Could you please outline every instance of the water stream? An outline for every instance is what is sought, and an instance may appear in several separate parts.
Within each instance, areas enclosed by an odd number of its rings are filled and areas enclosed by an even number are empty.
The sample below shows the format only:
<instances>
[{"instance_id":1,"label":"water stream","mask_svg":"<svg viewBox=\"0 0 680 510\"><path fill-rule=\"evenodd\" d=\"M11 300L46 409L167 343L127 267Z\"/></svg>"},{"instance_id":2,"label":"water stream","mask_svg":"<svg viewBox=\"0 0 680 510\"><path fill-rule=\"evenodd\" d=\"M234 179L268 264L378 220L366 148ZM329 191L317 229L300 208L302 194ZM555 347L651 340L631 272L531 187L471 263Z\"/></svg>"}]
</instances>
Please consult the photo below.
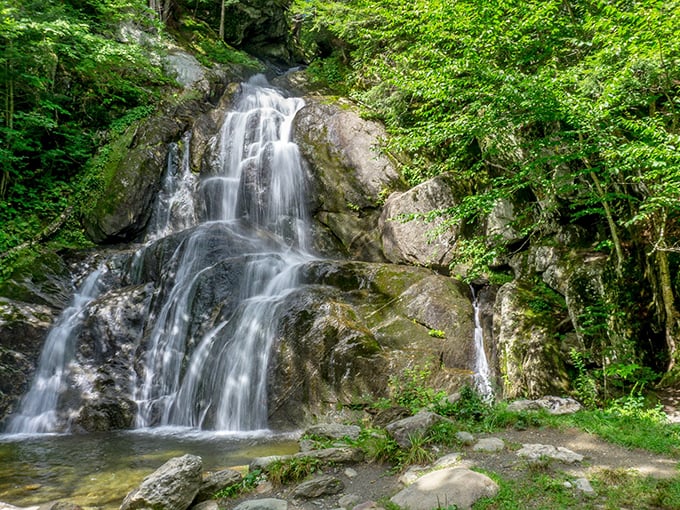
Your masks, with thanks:
<instances>
[{"instance_id":1,"label":"water stream","mask_svg":"<svg viewBox=\"0 0 680 510\"><path fill-rule=\"evenodd\" d=\"M188 452L204 456L204 469L233 466L260 454L289 453L295 449L292 442L273 435L267 428L267 369L281 302L298 286L298 267L314 258L308 247L308 224L303 167L297 146L291 141L292 120L303 104L301 99L285 98L261 77L256 77L243 85L217 136L212 141L212 159L199 177L190 171L190 132L170 148L166 171L143 244L131 259L130 274L122 278L134 290L101 288L100 279L107 265L89 275L48 335L33 384L0 440L0 499L22 505L64 498L86 506L117 507L127 491L168 458ZM151 284L153 289L148 312L138 338L128 339L131 358L124 362L130 379L120 387L136 405L135 431L72 436L70 415L77 412L78 399L88 399L87 388L70 388L80 373L94 368L85 366L78 346L84 322L101 301L116 313L128 307L125 296L136 296ZM153 281L145 280L146 264L157 263L158 247L168 246L173 250ZM214 300L209 316L199 315L193 302L200 297ZM216 277L233 279L229 288L218 285ZM221 298L202 296L206 288Z\"/></svg>"},{"instance_id":2,"label":"water stream","mask_svg":"<svg viewBox=\"0 0 680 510\"><path fill-rule=\"evenodd\" d=\"M471 290L473 298L474 322L475 369L474 372L474 386L477 391L483 398L488 400L493 398L493 389L491 381L491 372L489 366L484 343L484 333L481 321L481 315L479 293L471 286Z\"/></svg>"}]
</instances>

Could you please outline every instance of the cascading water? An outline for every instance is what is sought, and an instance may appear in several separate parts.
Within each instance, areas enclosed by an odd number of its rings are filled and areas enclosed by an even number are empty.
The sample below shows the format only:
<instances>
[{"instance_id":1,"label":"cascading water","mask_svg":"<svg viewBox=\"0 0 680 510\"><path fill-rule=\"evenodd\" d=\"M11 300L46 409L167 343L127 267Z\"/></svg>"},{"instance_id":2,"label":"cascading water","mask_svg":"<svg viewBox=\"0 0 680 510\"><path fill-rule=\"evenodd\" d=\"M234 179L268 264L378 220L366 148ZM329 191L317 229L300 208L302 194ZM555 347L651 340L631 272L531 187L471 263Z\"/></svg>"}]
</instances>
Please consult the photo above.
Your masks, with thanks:
<instances>
[{"instance_id":1,"label":"cascading water","mask_svg":"<svg viewBox=\"0 0 680 510\"><path fill-rule=\"evenodd\" d=\"M100 280L104 270L100 268L90 274L75 295L71 304L64 310L47 336L39 361L38 369L29 391L22 399L19 412L11 418L7 426L7 433L40 433L51 432L61 425L63 420L58 414L59 399L68 383L68 378L70 373L69 366L75 355L76 343L87 305L95 299L101 291Z\"/></svg>"},{"instance_id":2,"label":"cascading water","mask_svg":"<svg viewBox=\"0 0 680 510\"><path fill-rule=\"evenodd\" d=\"M307 216L304 200L305 179L298 148L290 139L293 116L304 103L299 99L286 99L265 84L262 77L243 85L241 98L226 118L218 137L214 168L200 183L204 221L185 238L173 255L166 299L152 321L153 326L148 336L144 369L137 383L134 398L138 404L137 427L172 425L235 431L261 429L267 426L266 373L277 320L277 306L297 285L297 266L313 258L307 251ZM199 338L193 338L190 328L193 302L201 282L221 264L236 264L242 273L233 309L212 329ZM245 245L245 252L237 255L224 245L236 242Z\"/></svg>"},{"instance_id":3,"label":"cascading water","mask_svg":"<svg viewBox=\"0 0 680 510\"><path fill-rule=\"evenodd\" d=\"M473 300L474 322L475 371L474 376L474 386L478 393L486 400L493 398L493 390L491 382L491 374L485 350L483 328L481 322L479 296L471 285L471 289Z\"/></svg>"},{"instance_id":4,"label":"cascading water","mask_svg":"<svg viewBox=\"0 0 680 510\"><path fill-rule=\"evenodd\" d=\"M259 76L242 85L236 102L212 143L212 161L199 177L191 172L189 162L190 133L170 148L167 166L143 246L133 255L127 280L134 289L154 284L149 315L137 338L128 339L137 353L137 363L129 363L128 396L137 404L136 427L176 426L231 431L249 431L267 428L267 370L278 318L278 306L297 286L299 265L312 260L307 241L308 224L305 203L305 175L297 145L291 142L292 120L304 103L301 99L283 97ZM90 303L98 297L99 270L89 276L71 307L62 314L47 339L36 378L17 415L10 420L8 432L47 432L68 430L68 424L55 418L64 412L64 398L74 398L64 386L74 378L79 327ZM170 246L171 254L149 281L144 264L157 263L158 247ZM213 303L208 311L197 312L195 302L199 298ZM215 280L217 273L232 283L224 288Z\"/></svg>"}]
</instances>

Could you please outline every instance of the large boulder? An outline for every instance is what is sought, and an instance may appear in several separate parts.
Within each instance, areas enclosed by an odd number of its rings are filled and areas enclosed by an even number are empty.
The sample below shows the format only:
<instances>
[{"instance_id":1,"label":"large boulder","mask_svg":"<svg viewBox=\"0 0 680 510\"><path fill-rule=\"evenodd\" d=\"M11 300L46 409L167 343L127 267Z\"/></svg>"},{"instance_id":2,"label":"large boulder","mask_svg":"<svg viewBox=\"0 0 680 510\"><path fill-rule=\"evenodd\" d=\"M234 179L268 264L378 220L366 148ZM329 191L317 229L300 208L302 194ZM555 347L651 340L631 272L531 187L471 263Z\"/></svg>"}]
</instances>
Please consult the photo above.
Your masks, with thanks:
<instances>
[{"instance_id":1,"label":"large boulder","mask_svg":"<svg viewBox=\"0 0 680 510\"><path fill-rule=\"evenodd\" d=\"M484 497L494 497L499 491L498 485L487 476L462 467L454 467L435 471L423 476L391 498L390 501L402 507L411 510L430 510L435 508L450 507L465 510L470 509L477 500Z\"/></svg>"},{"instance_id":2,"label":"large boulder","mask_svg":"<svg viewBox=\"0 0 680 510\"><path fill-rule=\"evenodd\" d=\"M46 305L31 304L0 298L0 420L14 410L19 399L28 389L32 376L35 371L45 337L55 317L55 311Z\"/></svg>"},{"instance_id":3,"label":"large boulder","mask_svg":"<svg viewBox=\"0 0 680 510\"><path fill-rule=\"evenodd\" d=\"M283 425L299 425L339 403L349 404L386 395L390 377L416 365L432 367L440 386L454 388L468 381L474 367L473 318L466 285L423 268L359 262L317 261L305 265L301 278L305 285L289 295L281 311L280 336L274 357L269 383L270 415L272 422ZM431 330L441 330L446 338L432 338Z\"/></svg>"},{"instance_id":4,"label":"large boulder","mask_svg":"<svg viewBox=\"0 0 680 510\"><path fill-rule=\"evenodd\" d=\"M294 122L294 138L312 168L313 180L312 202L315 219L329 230L340 240L344 252L354 258L373 261L383 261L377 228L381 205L386 195L392 191L402 189L404 185L391 162L379 149L381 141L387 134L379 123L362 119L352 105L334 103L329 99L306 96L306 106L299 111Z\"/></svg>"},{"instance_id":5,"label":"large boulder","mask_svg":"<svg viewBox=\"0 0 680 510\"><path fill-rule=\"evenodd\" d=\"M200 457L187 454L181 457L172 458L143 480L140 486L128 494L121 505L120 510L186 510L191 504L199 490L202 480L202 461Z\"/></svg>"},{"instance_id":6,"label":"large boulder","mask_svg":"<svg viewBox=\"0 0 680 510\"><path fill-rule=\"evenodd\" d=\"M556 334L559 329L560 313L547 298L539 293L528 282L514 281L502 286L498 291L494 313L494 338L496 342L504 395L507 399L523 396L534 398L553 393L560 394L568 391L569 380L565 367L562 352L561 338Z\"/></svg>"},{"instance_id":7,"label":"large boulder","mask_svg":"<svg viewBox=\"0 0 680 510\"><path fill-rule=\"evenodd\" d=\"M457 203L454 178L451 174L444 174L423 183L403 193L394 193L388 198L380 218L380 228L383 250L387 259L395 263L404 263L428 267L447 272L453 260L453 250L458 232L454 226L445 226L445 218L441 216L430 219L429 215L432 211L446 209L453 206Z\"/></svg>"}]
</instances>

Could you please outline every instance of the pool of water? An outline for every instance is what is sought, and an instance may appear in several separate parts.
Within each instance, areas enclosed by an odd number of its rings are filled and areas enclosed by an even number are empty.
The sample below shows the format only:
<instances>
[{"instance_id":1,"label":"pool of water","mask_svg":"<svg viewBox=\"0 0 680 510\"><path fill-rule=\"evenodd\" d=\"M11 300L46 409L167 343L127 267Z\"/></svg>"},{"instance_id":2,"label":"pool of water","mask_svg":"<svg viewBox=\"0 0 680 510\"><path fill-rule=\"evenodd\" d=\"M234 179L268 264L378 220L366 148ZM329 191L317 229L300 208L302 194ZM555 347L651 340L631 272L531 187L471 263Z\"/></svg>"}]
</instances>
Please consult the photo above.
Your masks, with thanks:
<instances>
[{"instance_id":1,"label":"pool of water","mask_svg":"<svg viewBox=\"0 0 680 510\"><path fill-rule=\"evenodd\" d=\"M293 435L276 435L268 431L243 435L198 432L189 430L171 429L159 430L147 431L117 432L81 435L0 435L0 501L19 506L31 506L53 501L69 501L87 508L100 508L106 510L118 508L126 494L140 483L143 478L171 458L188 453L202 457L204 470L215 470L246 465L255 457L298 452L298 445Z\"/></svg>"}]
</instances>

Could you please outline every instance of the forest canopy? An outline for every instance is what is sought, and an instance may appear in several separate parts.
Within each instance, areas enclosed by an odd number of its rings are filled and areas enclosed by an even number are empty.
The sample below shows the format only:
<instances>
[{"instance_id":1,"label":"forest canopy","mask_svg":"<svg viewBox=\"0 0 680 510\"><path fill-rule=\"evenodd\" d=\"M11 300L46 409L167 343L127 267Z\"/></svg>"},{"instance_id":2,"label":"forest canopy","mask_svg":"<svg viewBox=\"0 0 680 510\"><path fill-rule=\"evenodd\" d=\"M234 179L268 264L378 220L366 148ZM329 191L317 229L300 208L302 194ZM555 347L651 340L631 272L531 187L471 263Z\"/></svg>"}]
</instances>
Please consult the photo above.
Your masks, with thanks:
<instances>
[{"instance_id":1,"label":"forest canopy","mask_svg":"<svg viewBox=\"0 0 680 510\"><path fill-rule=\"evenodd\" d=\"M527 243L552 234L556 225L577 224L595 234L591 249L608 254L621 288L633 281L646 280L651 291L645 302L627 303L641 316L651 308L655 329L662 332L670 358L663 362L671 369L678 360L677 343L680 333L680 317L677 310L680 252L680 65L680 1L589 0L488 1L478 0L349 0L343 1L297 0L294 6L303 26L299 38L310 62L309 74L320 84L348 94L365 107L366 114L384 121L393 137L384 148L402 161L402 171L412 186L442 172L452 172L469 192L457 207L431 213L444 215L451 223L472 223L490 212L499 199L509 197L525 204L525 212L516 219ZM477 256L514 249L492 239L484 239Z\"/></svg>"}]
</instances>

